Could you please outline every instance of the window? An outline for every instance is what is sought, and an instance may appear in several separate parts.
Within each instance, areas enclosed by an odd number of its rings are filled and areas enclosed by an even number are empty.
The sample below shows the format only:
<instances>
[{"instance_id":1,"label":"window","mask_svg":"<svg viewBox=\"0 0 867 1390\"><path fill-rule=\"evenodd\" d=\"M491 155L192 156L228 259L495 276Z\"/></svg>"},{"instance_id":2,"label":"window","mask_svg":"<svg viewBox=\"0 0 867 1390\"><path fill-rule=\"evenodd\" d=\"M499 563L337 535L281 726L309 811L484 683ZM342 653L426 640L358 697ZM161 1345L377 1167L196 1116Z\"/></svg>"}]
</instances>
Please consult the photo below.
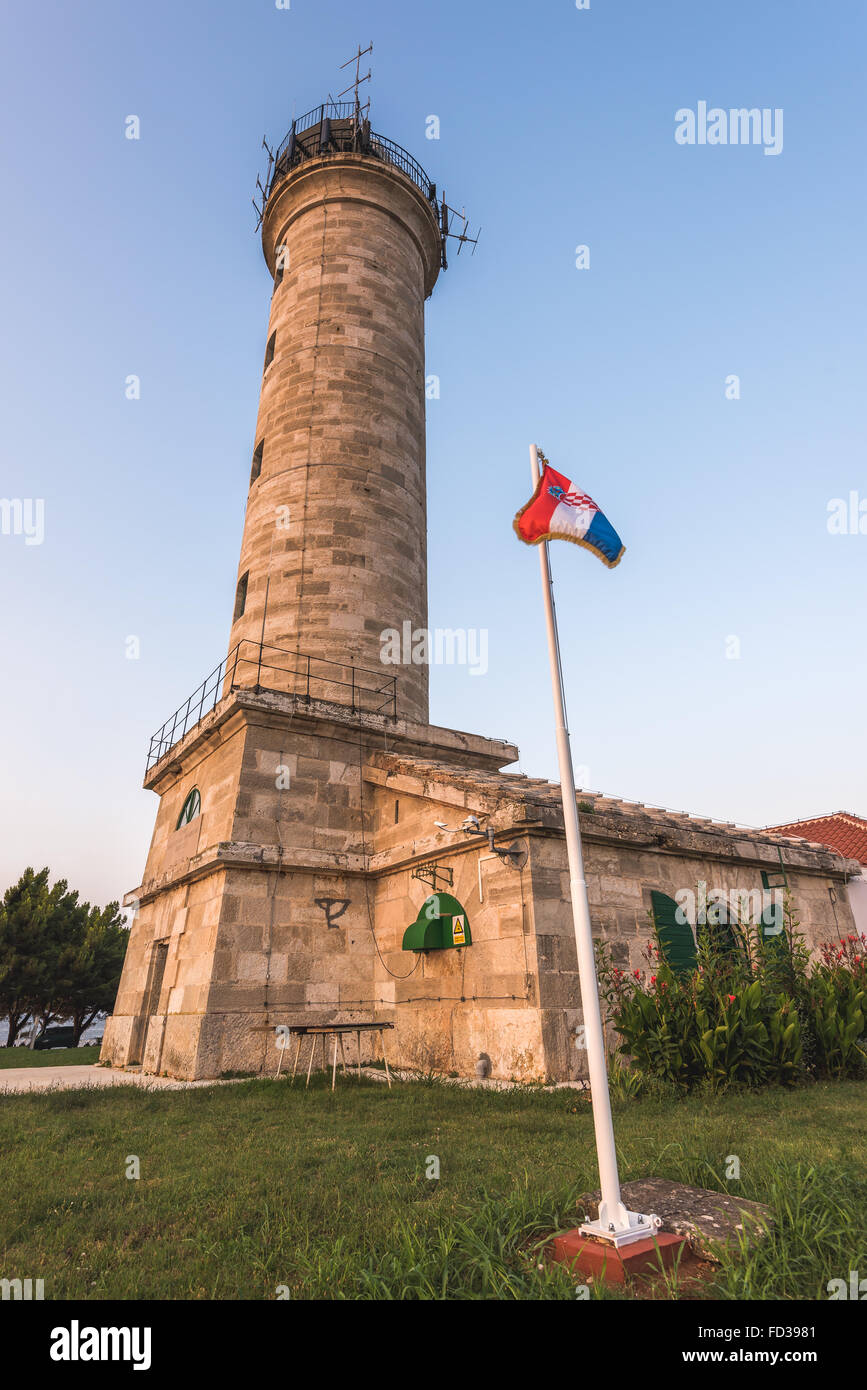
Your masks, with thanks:
<instances>
[{"instance_id":1,"label":"window","mask_svg":"<svg viewBox=\"0 0 867 1390\"><path fill-rule=\"evenodd\" d=\"M780 871L761 871L763 889L762 898L762 909L758 925L761 929L760 940L766 949L789 952L789 941L784 927L785 911L785 894L788 890L788 879L781 859Z\"/></svg>"},{"instance_id":2,"label":"window","mask_svg":"<svg viewBox=\"0 0 867 1390\"><path fill-rule=\"evenodd\" d=\"M251 486L260 476L263 462L264 440L261 440L257 446L253 455L252 468L250 482Z\"/></svg>"},{"instance_id":3,"label":"window","mask_svg":"<svg viewBox=\"0 0 867 1390\"><path fill-rule=\"evenodd\" d=\"M266 371L274 360L276 341L276 332L270 336L267 344L265 357L264 368Z\"/></svg>"},{"instance_id":4,"label":"window","mask_svg":"<svg viewBox=\"0 0 867 1390\"><path fill-rule=\"evenodd\" d=\"M659 940L660 951L665 960L675 974L687 974L695 970L697 965L697 954L695 941L689 921L681 920L683 915L676 901L663 893L653 890L651 894L653 915Z\"/></svg>"},{"instance_id":5,"label":"window","mask_svg":"<svg viewBox=\"0 0 867 1390\"><path fill-rule=\"evenodd\" d=\"M761 871L762 884L765 890L785 889L788 887L788 882L784 867L781 862L781 868L779 872L775 871Z\"/></svg>"},{"instance_id":6,"label":"window","mask_svg":"<svg viewBox=\"0 0 867 1390\"><path fill-rule=\"evenodd\" d=\"M237 621L244 614L246 606L249 572L246 572L239 580L236 593L236 598L233 621Z\"/></svg>"},{"instance_id":7,"label":"window","mask_svg":"<svg viewBox=\"0 0 867 1390\"><path fill-rule=\"evenodd\" d=\"M201 809L201 801L200 794L197 788L194 788L188 795L185 801L176 825L176 829L180 829L189 824L200 815Z\"/></svg>"}]
</instances>

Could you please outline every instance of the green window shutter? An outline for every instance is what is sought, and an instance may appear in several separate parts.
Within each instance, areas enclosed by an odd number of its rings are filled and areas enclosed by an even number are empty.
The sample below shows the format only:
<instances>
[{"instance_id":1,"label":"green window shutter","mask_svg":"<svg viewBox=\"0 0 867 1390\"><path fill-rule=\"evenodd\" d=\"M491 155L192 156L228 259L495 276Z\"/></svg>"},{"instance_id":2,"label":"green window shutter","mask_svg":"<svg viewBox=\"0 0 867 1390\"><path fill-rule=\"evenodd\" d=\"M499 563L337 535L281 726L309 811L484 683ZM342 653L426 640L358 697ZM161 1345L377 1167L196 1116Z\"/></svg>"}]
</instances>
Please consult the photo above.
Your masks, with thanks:
<instances>
[{"instance_id":1,"label":"green window shutter","mask_svg":"<svg viewBox=\"0 0 867 1390\"><path fill-rule=\"evenodd\" d=\"M695 970L697 965L697 954L692 929L689 923L678 920L680 910L675 900L660 892L652 890L652 909L662 955L675 974L686 974Z\"/></svg>"},{"instance_id":2,"label":"green window shutter","mask_svg":"<svg viewBox=\"0 0 867 1390\"><path fill-rule=\"evenodd\" d=\"M763 908L758 925L760 929L760 940L763 948L770 952L778 951L788 955L789 947L788 937L782 924L782 911L777 911L775 890L785 887L785 882L776 882L770 881L779 876L763 872L761 876L765 892L763 896Z\"/></svg>"}]
</instances>

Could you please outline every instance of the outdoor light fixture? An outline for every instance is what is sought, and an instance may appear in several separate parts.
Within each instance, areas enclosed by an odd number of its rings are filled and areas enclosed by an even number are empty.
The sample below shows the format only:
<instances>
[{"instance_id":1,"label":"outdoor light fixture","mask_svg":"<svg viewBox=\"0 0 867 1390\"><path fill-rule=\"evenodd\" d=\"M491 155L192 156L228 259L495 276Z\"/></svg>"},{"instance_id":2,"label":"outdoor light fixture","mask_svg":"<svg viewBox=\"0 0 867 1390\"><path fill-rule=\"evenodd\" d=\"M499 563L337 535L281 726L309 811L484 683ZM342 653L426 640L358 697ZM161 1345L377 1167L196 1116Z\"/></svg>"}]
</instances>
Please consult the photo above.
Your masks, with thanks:
<instances>
[{"instance_id":1,"label":"outdoor light fixture","mask_svg":"<svg viewBox=\"0 0 867 1390\"><path fill-rule=\"evenodd\" d=\"M515 841L507 848L498 848L494 843L494 829L489 827L487 831L488 842L490 851L502 859L513 869L521 870L526 863L528 855L527 851L519 841Z\"/></svg>"},{"instance_id":2,"label":"outdoor light fixture","mask_svg":"<svg viewBox=\"0 0 867 1390\"><path fill-rule=\"evenodd\" d=\"M459 827L451 827L444 822L440 821L433 822L437 828L448 833L455 833L462 832L466 834L481 834L481 830L479 818L473 814L469 814Z\"/></svg>"},{"instance_id":3,"label":"outdoor light fixture","mask_svg":"<svg viewBox=\"0 0 867 1390\"><path fill-rule=\"evenodd\" d=\"M437 821L433 823L440 830L451 834L462 833L466 835L486 835L490 852L500 858L516 871L522 869L526 863L528 855L527 850L516 840L508 848L499 848L494 844L495 829L489 825L483 832L477 816L469 815L459 827L450 827L445 822Z\"/></svg>"}]
</instances>

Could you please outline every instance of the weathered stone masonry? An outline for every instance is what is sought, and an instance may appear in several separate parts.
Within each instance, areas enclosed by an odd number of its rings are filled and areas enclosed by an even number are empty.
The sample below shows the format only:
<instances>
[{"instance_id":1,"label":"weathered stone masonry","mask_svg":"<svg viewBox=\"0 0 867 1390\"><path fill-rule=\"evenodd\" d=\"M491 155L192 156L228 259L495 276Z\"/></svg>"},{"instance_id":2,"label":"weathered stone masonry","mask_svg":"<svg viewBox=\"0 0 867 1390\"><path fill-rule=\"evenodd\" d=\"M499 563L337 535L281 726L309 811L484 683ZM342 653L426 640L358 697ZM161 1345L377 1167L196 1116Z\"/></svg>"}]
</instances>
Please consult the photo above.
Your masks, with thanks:
<instances>
[{"instance_id":1,"label":"weathered stone masonry","mask_svg":"<svg viewBox=\"0 0 867 1390\"><path fill-rule=\"evenodd\" d=\"M274 1038L259 1029L281 1023L382 1018L395 1023L394 1059L422 1069L470 1074L480 1053L490 1057L494 1077L566 1079L582 1076L582 1055L573 1044L580 1013L559 788L547 782L498 770L517 750L468 735L297 700L284 694L239 690L226 698L153 773L149 784L163 794L124 977L104 1053L120 1065L139 1059L147 1069L193 1078L275 1065ZM774 837L581 793L582 821L594 929L624 967L641 968L652 889L674 894L704 878L712 887L758 889L762 867L774 872L783 861L807 941L814 945L851 926L842 892L835 908L827 891L853 867L834 853ZM400 950L404 931L430 891L412 872L432 864L453 870L454 891L471 916L473 943L469 948L418 955ZM520 872L491 856L486 840L437 830L435 820L455 827L469 813L493 825L498 847L520 842L528 856ZM169 944L162 990L146 1029L141 1059L132 1055L153 944ZM203 787L203 813L189 827L171 830L189 788ZM293 778L287 791L275 787L274 768L289 767Z\"/></svg>"},{"instance_id":2,"label":"weathered stone masonry","mask_svg":"<svg viewBox=\"0 0 867 1390\"><path fill-rule=\"evenodd\" d=\"M568 1079L582 1075L583 1054L574 1045L579 996L559 789L546 782L501 771L519 756L513 745L429 725L427 666L399 667L395 705L391 669L379 661L384 630L427 627L424 347L424 302L438 279L441 245L433 191L387 158L368 132L359 149L338 149L323 128L321 149L309 135L302 159L279 167L264 210L263 248L274 286L228 661L209 712L158 737L145 784L161 798L142 883L127 900L137 908L116 1005L105 1031L103 1060L191 1079L275 1067L275 1025L380 1019L395 1023L391 1059L418 1068L469 1075L483 1053L499 1078ZM810 944L852 928L846 894L833 905L827 889L858 868L825 849L581 793L582 825L594 929L623 965L640 966L652 889L672 894L704 878L711 887L759 888L761 870L784 866ZM446 872L471 924L472 944L458 949L403 951L403 935L429 895L431 867ZM471 813L494 832L494 851L518 844L520 869L493 853L487 837L454 829ZM201 813L178 829L179 815L194 788L201 794Z\"/></svg>"}]
</instances>

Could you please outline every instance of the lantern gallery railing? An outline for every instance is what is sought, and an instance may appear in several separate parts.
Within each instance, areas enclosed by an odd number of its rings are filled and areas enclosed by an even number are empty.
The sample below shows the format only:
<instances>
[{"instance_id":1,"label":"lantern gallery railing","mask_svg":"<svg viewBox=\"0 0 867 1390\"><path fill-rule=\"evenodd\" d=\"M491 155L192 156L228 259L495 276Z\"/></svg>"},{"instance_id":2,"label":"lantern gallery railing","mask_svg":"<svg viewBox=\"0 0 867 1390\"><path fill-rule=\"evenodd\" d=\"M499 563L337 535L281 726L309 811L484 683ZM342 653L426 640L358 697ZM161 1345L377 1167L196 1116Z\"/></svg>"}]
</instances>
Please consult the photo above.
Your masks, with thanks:
<instances>
[{"instance_id":1,"label":"lantern gallery railing","mask_svg":"<svg viewBox=\"0 0 867 1390\"><path fill-rule=\"evenodd\" d=\"M397 143L371 130L369 120L363 119L360 112L353 103L331 101L320 105L294 121L290 130L275 151L269 151L269 165L264 184L258 183L262 199L261 206L254 201L261 222L265 207L275 185L292 168L306 159L333 152L352 151L374 156L400 169L436 208L438 191L418 161Z\"/></svg>"},{"instance_id":2,"label":"lantern gallery railing","mask_svg":"<svg viewBox=\"0 0 867 1390\"><path fill-rule=\"evenodd\" d=\"M257 193L252 199L257 215L257 231L262 225L271 194L288 172L305 161L326 155L350 151L379 159L398 169L413 182L428 202L437 220L440 232L442 269L448 269L448 242L456 242L459 254L466 244L476 248L480 235L469 236L469 224L465 214L449 206L418 161L405 149L389 138L372 131L365 109L357 104L332 100L295 119L288 133L275 151L263 140L268 157L268 166L264 178L257 178Z\"/></svg>"},{"instance_id":3,"label":"lantern gallery railing","mask_svg":"<svg viewBox=\"0 0 867 1390\"><path fill-rule=\"evenodd\" d=\"M337 704L357 712L377 713L397 718L397 678L354 666L336 663L302 653L243 639L151 738L147 764L148 772L208 714L212 711L223 697L240 688L273 691L292 695L309 703L316 700Z\"/></svg>"}]
</instances>

